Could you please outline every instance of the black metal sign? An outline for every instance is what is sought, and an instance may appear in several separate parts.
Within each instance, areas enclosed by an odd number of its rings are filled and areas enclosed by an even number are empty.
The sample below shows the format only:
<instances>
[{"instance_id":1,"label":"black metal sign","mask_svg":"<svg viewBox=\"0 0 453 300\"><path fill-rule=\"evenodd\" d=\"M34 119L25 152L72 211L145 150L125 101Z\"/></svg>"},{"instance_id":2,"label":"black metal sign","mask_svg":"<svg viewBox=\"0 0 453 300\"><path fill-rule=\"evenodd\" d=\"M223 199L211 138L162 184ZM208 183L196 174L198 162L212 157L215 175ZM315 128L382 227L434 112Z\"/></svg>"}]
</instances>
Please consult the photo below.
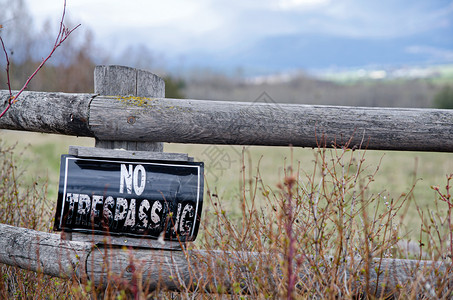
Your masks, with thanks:
<instances>
[{"instance_id":1,"label":"black metal sign","mask_svg":"<svg viewBox=\"0 0 453 300\"><path fill-rule=\"evenodd\" d=\"M54 228L56 230L87 232L102 234L123 235L157 238L163 233L166 240L195 240L198 231L203 199L203 162L149 162L78 158L70 155L62 155L61 160L58 200Z\"/></svg>"}]
</instances>

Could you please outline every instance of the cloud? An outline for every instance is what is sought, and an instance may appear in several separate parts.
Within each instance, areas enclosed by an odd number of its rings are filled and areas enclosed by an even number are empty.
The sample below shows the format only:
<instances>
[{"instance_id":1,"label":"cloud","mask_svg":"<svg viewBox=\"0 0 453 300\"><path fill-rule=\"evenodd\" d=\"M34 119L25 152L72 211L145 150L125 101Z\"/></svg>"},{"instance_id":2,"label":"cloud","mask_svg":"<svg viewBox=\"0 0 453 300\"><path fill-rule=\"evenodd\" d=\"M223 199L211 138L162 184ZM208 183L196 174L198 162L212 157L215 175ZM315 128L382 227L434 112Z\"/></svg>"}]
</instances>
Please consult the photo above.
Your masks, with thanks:
<instances>
[{"instance_id":1,"label":"cloud","mask_svg":"<svg viewBox=\"0 0 453 300\"><path fill-rule=\"evenodd\" d=\"M439 29L452 27L453 13L453 2L414 0L397 1L391 0L371 1L349 0L282 0L246 1L232 0L212 2L209 6L209 11L215 12L222 11L215 16L220 22L214 31L206 31L206 39L213 38L217 45L240 43L249 43L268 36L282 35L313 34L363 39L391 39L411 36ZM216 42L223 37L220 43Z\"/></svg>"},{"instance_id":2,"label":"cloud","mask_svg":"<svg viewBox=\"0 0 453 300\"><path fill-rule=\"evenodd\" d=\"M453 61L453 50L447 49L438 48L429 46L413 45L415 46L410 46L405 49L406 52L412 54L418 54L427 55L429 60L442 61Z\"/></svg>"},{"instance_id":3,"label":"cloud","mask_svg":"<svg viewBox=\"0 0 453 300\"><path fill-rule=\"evenodd\" d=\"M312 23L315 25L309 29L316 32L333 35L360 38L393 38L413 35L443 27L450 26L450 22L453 18L453 3L443 4L438 1L424 1L420 0L406 1L394 1L390 0L372 1L344 0L333 1L327 6L312 15Z\"/></svg>"},{"instance_id":4,"label":"cloud","mask_svg":"<svg viewBox=\"0 0 453 300\"><path fill-rule=\"evenodd\" d=\"M313 9L317 9L327 5L332 1L329 0L279 0L281 1L277 1L273 2L275 8L276 8L283 11L288 10L299 10L303 11Z\"/></svg>"},{"instance_id":5,"label":"cloud","mask_svg":"<svg viewBox=\"0 0 453 300\"><path fill-rule=\"evenodd\" d=\"M239 0L220 1L200 0L195 1L177 0L160 1L154 0L136 0L132 1L116 0L70 0L68 4L68 12L74 19L90 26L95 30L100 32L115 31L119 28L167 27L171 27L179 34L201 34L210 32L215 36L219 30L224 34L231 36L239 36L245 33L263 34L267 30L272 34L277 30L306 32L363 37L403 36L442 27L452 26L453 16L453 1L445 1L405 0L401 1L387 0L376 1L344 0L251 0L247 1ZM26 0L36 17L43 18L58 16L61 12L62 5L61 0Z\"/></svg>"},{"instance_id":6,"label":"cloud","mask_svg":"<svg viewBox=\"0 0 453 300\"><path fill-rule=\"evenodd\" d=\"M188 1L184 0L136 0L132 1L116 0L68 0L68 12L72 20L94 30L96 40L112 49L120 51L130 44L145 44L156 52L165 53L169 56L190 53L215 53L220 56L224 53L245 51L261 40L269 37L287 35L317 35L364 39L391 39L414 36L421 33L429 33L440 29L453 34L453 1L427 0L382 0L378 1L344 0L203 0ZM41 18L50 17L54 20L58 20L61 13L62 0L26 0L35 16Z\"/></svg>"}]
</instances>

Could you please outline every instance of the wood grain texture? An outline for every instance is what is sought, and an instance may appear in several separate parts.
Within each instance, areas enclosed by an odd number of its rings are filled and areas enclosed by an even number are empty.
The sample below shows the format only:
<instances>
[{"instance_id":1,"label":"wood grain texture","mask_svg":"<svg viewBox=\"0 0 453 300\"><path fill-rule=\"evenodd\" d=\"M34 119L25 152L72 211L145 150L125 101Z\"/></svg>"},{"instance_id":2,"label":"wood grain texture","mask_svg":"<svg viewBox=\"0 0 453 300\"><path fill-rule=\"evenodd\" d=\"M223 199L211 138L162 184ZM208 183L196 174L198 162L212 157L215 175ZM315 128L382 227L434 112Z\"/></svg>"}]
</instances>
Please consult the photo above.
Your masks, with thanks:
<instances>
[{"instance_id":1,"label":"wood grain texture","mask_svg":"<svg viewBox=\"0 0 453 300\"><path fill-rule=\"evenodd\" d=\"M160 77L148 71L131 68L123 66L112 65L106 66L96 66L94 73L95 87L95 93L100 95L111 96L117 95L122 96L157 97L165 97L165 83ZM163 151L163 143L138 140L136 141L127 140L123 138L118 139L112 138L96 138L96 147L102 148L113 149L135 150L161 152ZM134 122L133 120L128 120L129 123ZM105 109L109 112L109 107Z\"/></svg>"},{"instance_id":2,"label":"wood grain texture","mask_svg":"<svg viewBox=\"0 0 453 300\"><path fill-rule=\"evenodd\" d=\"M193 158L188 156L188 154L180 153L153 152L147 151L134 151L118 150L98 148L77 146L70 146L68 153L75 156L89 158L89 157L104 158L142 160L148 161L150 160L173 161L193 161Z\"/></svg>"},{"instance_id":3,"label":"wood grain texture","mask_svg":"<svg viewBox=\"0 0 453 300\"><path fill-rule=\"evenodd\" d=\"M393 108L377 108L330 106L252 103L154 98L114 97L98 97L92 101L90 108L90 127L99 139L120 139L134 141L142 140L147 141L185 143L283 146L291 145L303 147L332 146L342 146L348 143L350 148L362 148L386 150L437 151L453 152L453 110Z\"/></svg>"},{"instance_id":4,"label":"wood grain texture","mask_svg":"<svg viewBox=\"0 0 453 300\"><path fill-rule=\"evenodd\" d=\"M137 75L137 85L136 96L141 97L148 97L165 98L165 83L163 79L156 75L148 71L144 70L136 69Z\"/></svg>"},{"instance_id":5,"label":"wood grain texture","mask_svg":"<svg viewBox=\"0 0 453 300\"><path fill-rule=\"evenodd\" d=\"M42 92L33 92L25 91L20 96L18 100L0 120L0 129L7 129L62 134L69 135L94 137L88 125L89 103L95 95L91 94L52 93ZM9 97L9 92L5 90L0 90L0 107L5 107Z\"/></svg>"},{"instance_id":6,"label":"wood grain texture","mask_svg":"<svg viewBox=\"0 0 453 300\"><path fill-rule=\"evenodd\" d=\"M70 278L74 275L80 278L85 274L85 262L91 250L91 245L86 243L61 240L59 235L50 233L40 232L28 229L10 226L5 224L0 224L0 262L9 265L32 271L39 271L51 276L65 278Z\"/></svg>"},{"instance_id":7,"label":"wood grain texture","mask_svg":"<svg viewBox=\"0 0 453 300\"><path fill-rule=\"evenodd\" d=\"M152 249L156 249L177 250L181 251L181 243L173 241L169 241L161 242L157 240L144 238L136 238L116 236L97 235L84 233L72 232L70 236L69 240L83 242L88 242L94 244L98 247L103 246L119 245L127 247L134 247Z\"/></svg>"},{"instance_id":8,"label":"wood grain texture","mask_svg":"<svg viewBox=\"0 0 453 300\"><path fill-rule=\"evenodd\" d=\"M112 65L110 66L101 65L95 67L94 74L94 93L101 95L118 95L122 96L131 95L136 95L137 83L137 73L136 69L123 66Z\"/></svg>"},{"instance_id":9,"label":"wood grain texture","mask_svg":"<svg viewBox=\"0 0 453 300\"><path fill-rule=\"evenodd\" d=\"M107 284L116 278L121 278L134 284L139 281L145 286L155 288L159 286L177 291L191 290L214 291L222 290L227 292L232 290L234 279L241 278L241 287L245 290L253 288L256 269L268 270L264 279L272 287L283 273L268 262L281 260L263 253L243 252L204 251L200 250L184 251L154 250L135 248L119 248L98 246L94 248L91 243L61 240L60 235L42 232L0 224L0 262L5 264L64 278L74 277L91 279L97 286ZM429 288L436 290L436 284L443 284L447 287L453 284L453 276L450 263L442 261L422 261L385 258L381 260L376 259L369 263L369 294L379 297L415 281L420 283L421 288L426 288L428 282L431 284ZM352 270L363 270L363 262L358 259L354 261L348 260L349 268L340 268L339 273L359 284L364 283L365 275L359 271L358 277L350 275ZM313 267L305 262L299 269L299 288L303 288L313 274ZM444 282L436 282L434 279L436 275L443 276Z\"/></svg>"},{"instance_id":10,"label":"wood grain texture","mask_svg":"<svg viewBox=\"0 0 453 300\"><path fill-rule=\"evenodd\" d=\"M159 142L283 146L290 145L304 147L343 145L352 137L349 148L358 147L383 150L426 151L453 152L453 110L393 108L378 108L302 105L229 102L219 101L107 96L96 96L89 94L80 94L24 92L17 103L0 120L0 129L22 130L83 136L93 136L106 143L118 143L116 148L122 148L128 150L150 150L141 148L142 142ZM7 91L0 91L0 101L5 102L9 95ZM128 142L139 143L132 149L127 148Z\"/></svg>"}]
</instances>

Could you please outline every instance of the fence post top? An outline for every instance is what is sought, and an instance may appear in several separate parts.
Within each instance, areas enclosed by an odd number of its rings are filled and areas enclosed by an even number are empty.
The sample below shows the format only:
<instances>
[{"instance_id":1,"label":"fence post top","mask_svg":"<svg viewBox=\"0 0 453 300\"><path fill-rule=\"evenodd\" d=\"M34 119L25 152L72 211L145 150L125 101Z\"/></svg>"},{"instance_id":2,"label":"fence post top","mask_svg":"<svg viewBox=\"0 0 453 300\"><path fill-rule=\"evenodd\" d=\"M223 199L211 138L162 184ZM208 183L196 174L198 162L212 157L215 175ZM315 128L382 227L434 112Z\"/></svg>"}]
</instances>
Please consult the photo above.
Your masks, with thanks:
<instances>
[{"instance_id":1,"label":"fence post top","mask_svg":"<svg viewBox=\"0 0 453 300\"><path fill-rule=\"evenodd\" d=\"M120 65L97 65L95 68L95 73L97 70L102 71L100 70L111 72L138 72L136 71L144 72L148 73L153 74L153 73L147 70L140 69L126 66Z\"/></svg>"},{"instance_id":2,"label":"fence post top","mask_svg":"<svg viewBox=\"0 0 453 300\"><path fill-rule=\"evenodd\" d=\"M165 83L163 79L150 71L118 65L99 65L95 67L94 74L94 93L106 96L114 96L119 95L123 96L130 95L141 97L150 97L163 98L165 94Z\"/></svg>"}]
</instances>

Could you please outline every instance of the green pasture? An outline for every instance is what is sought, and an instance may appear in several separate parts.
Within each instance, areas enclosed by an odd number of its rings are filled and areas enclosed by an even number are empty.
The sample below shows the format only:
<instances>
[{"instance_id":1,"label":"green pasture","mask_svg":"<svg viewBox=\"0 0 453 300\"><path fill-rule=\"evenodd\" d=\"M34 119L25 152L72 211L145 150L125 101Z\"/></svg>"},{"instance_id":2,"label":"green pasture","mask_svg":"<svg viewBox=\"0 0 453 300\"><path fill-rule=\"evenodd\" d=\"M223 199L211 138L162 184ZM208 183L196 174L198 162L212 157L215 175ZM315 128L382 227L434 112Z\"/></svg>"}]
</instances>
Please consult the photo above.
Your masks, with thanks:
<instances>
[{"instance_id":1,"label":"green pasture","mask_svg":"<svg viewBox=\"0 0 453 300\"><path fill-rule=\"evenodd\" d=\"M299 182L308 182L307 176L313 173L316 150L299 148L253 146L253 147L205 145L165 144L164 152L187 153L198 161L205 161L205 191L219 199L224 207L233 215L239 211L241 200L241 188L243 180L255 182L259 166L260 178L268 190L275 190L278 183L282 181L285 167L292 166L294 170L299 170ZM398 152L394 151L370 151L347 152L347 158L353 155L355 160L360 160L364 154L362 179L378 170L367 191L367 196L379 195L388 200L396 199L410 191L414 183L416 183L407 211L405 222L409 230L418 232L420 223L413 199L423 208L431 208L437 195L430 187L437 185L444 189L446 182L446 174L453 173L453 153ZM90 138L80 138L46 134L30 133L2 130L0 136L2 147L16 144L15 152L19 170L25 171L21 174L22 182L43 184L48 181L48 200L56 201L58 186L60 155L67 153L69 145L94 146L94 140ZM205 209L209 209L208 197L205 197ZM330 152L332 158L336 155Z\"/></svg>"}]
</instances>

